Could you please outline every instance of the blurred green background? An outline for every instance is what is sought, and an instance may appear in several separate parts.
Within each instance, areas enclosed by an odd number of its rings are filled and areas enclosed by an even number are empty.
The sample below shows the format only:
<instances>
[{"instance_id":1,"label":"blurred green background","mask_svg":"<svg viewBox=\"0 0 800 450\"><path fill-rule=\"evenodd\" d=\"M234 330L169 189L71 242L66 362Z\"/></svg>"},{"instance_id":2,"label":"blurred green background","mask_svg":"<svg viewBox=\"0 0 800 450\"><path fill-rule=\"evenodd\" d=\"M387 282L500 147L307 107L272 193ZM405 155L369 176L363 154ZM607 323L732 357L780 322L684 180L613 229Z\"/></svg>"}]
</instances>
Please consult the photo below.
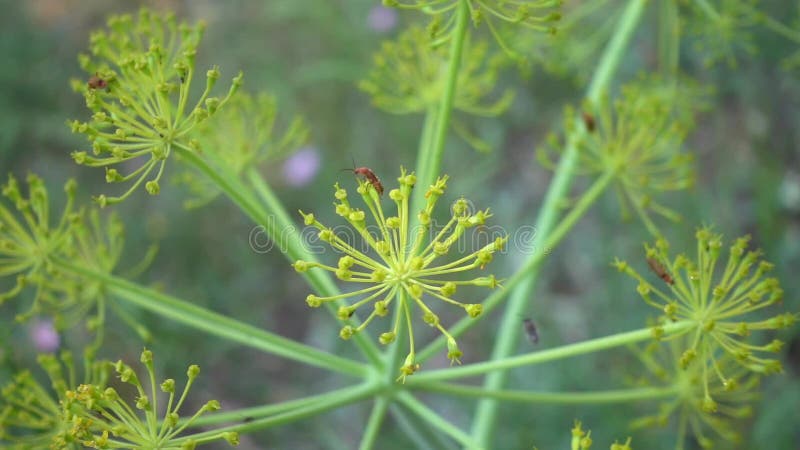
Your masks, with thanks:
<instances>
[{"instance_id":1,"label":"blurred green background","mask_svg":"<svg viewBox=\"0 0 800 450\"><path fill-rule=\"evenodd\" d=\"M225 79L243 69L248 91L266 90L277 95L283 119L299 112L312 127L311 147L319 154L320 168L308 185L296 186L295 172L287 174L281 161L263 168L264 177L275 187L289 211L310 210L332 222L332 183L351 183L351 176L338 170L356 164L370 167L391 185L400 165L413 168L422 117L396 116L377 111L354 84L369 71L372 52L408 24L427 20L416 13L401 14L393 26L375 23L377 0L329 0L108 2L96 0L3 0L0 18L0 172L24 176L28 171L40 174L54 193L70 176L80 180L82 201L107 190L102 171L76 167L68 152L87 147L80 136L71 135L64 121L88 116L81 97L69 89L69 78L83 78L75 57L87 47L89 31L103 25L108 14L135 10L142 5L173 10L182 18L209 22L198 59L200 68L218 63ZM663 224L674 249L692 246L695 226L712 223L729 240L747 232L773 263L785 291L784 309L799 311L800 206L800 79L778 66L798 46L758 27L751 29L757 54L741 55L736 69L721 65L707 70L687 45L682 55L682 70L716 89L713 107L702 115L686 146L697 153L698 181L695 190L669 197L667 202L684 216L683 223ZM126 220L128 261L137 261L153 241L161 246L157 260L141 280L169 293L297 340L344 354L355 354L351 344L338 340L338 324L323 312L306 307L308 288L279 252L253 252L248 239L254 225L223 197L201 210L183 210L184 190L165 184L158 198L139 192L115 209ZM542 337L536 349L520 341L521 353L641 327L653 313L636 295L632 282L609 266L614 256L643 265L642 242L650 239L639 222L621 220L615 197L609 194L584 218L567 240L549 256L540 286L529 307ZM478 153L454 135L448 145L442 170L452 175L450 199L464 195L481 208L492 207L495 223L511 232L533 222L551 174L537 165L534 151L548 132L560 129L563 106L578 102L586 87L580 76L557 77L536 67L527 78L509 70L500 83L518 90L513 107L500 118L472 120L475 132L495 147L491 154ZM131 313L149 326L156 338L146 345L127 327L110 323L102 356L134 362L144 345L154 351L162 376L180 377L188 364L198 363L204 372L192 397L197 406L209 398L219 399L226 410L291 399L343 385L349 380L226 343L131 308ZM498 449L567 448L573 418L591 428L598 449L630 434L626 424L633 416L656 411L652 404L581 408L515 404L503 406L496 440ZM800 449L800 336L797 327L778 336L789 344L784 349L785 373L766 379L761 400L742 449ZM240 448L312 449L356 447L369 410L367 402L295 424L243 437ZM511 385L522 388L573 390L621 387L632 360L622 350L514 371ZM2 307L5 342L0 382L15 368L31 367L34 354L30 326L12 327L15 303ZM622 83L643 70L655 70L657 8L651 8L618 74ZM463 363L485 360L490 352L498 316L495 312L462 339ZM430 395L427 404L467 429L473 402ZM634 449L672 447L672 431L635 431ZM414 448L391 418L385 425L381 449ZM511 275L524 257L514 250L493 262L493 272L501 277ZM777 18L797 18L798 6L774 1L766 10ZM425 368L446 365L444 354ZM625 2L611 2L615 11Z\"/></svg>"}]
</instances>

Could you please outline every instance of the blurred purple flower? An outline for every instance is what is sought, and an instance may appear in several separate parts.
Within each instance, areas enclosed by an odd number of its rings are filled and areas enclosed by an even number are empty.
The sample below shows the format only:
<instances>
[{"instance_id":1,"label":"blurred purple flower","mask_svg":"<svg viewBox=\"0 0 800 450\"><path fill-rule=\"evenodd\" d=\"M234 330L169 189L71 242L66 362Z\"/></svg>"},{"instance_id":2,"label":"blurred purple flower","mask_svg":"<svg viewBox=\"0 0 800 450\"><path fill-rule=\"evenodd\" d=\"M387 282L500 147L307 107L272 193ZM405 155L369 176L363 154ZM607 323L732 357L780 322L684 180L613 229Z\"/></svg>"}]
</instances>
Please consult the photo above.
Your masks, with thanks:
<instances>
[{"instance_id":1,"label":"blurred purple flower","mask_svg":"<svg viewBox=\"0 0 800 450\"><path fill-rule=\"evenodd\" d=\"M306 185L312 181L319 170L321 161L319 151L313 147L306 147L297 151L286 160L283 165L283 174L284 178L289 185L296 187L301 187Z\"/></svg>"},{"instance_id":2,"label":"blurred purple flower","mask_svg":"<svg viewBox=\"0 0 800 450\"><path fill-rule=\"evenodd\" d=\"M53 352L59 348L60 344L60 339L59 335L55 329L51 320L36 320L32 325L30 329L30 336L35 348L40 352Z\"/></svg>"},{"instance_id":3,"label":"blurred purple flower","mask_svg":"<svg viewBox=\"0 0 800 450\"><path fill-rule=\"evenodd\" d=\"M377 5L370 10L367 19L367 21L369 28L376 32L385 33L392 30L397 24L398 19L397 16L397 12L393 9L385 7L381 5Z\"/></svg>"}]
</instances>

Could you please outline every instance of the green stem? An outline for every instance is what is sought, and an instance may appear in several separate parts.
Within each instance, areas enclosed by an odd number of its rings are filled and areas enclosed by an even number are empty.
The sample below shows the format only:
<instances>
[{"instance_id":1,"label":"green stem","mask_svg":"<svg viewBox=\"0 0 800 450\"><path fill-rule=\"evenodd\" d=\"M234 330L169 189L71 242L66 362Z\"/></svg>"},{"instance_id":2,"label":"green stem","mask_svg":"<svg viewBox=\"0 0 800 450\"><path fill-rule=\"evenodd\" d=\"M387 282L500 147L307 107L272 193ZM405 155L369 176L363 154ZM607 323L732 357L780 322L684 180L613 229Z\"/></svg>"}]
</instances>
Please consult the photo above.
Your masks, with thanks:
<instances>
[{"instance_id":1,"label":"green stem","mask_svg":"<svg viewBox=\"0 0 800 450\"><path fill-rule=\"evenodd\" d=\"M266 418L256 420L243 424L239 424L221 428L206 432L195 434L186 438L200 439L204 437L217 435L221 432L228 432L233 431L241 433L247 433L265 429L271 427L282 425L318 415L327 411L345 406L373 396L377 392L383 388L380 384L366 383L343 390L335 397L317 402ZM181 440L175 440L175 444L180 445Z\"/></svg>"},{"instance_id":2,"label":"green stem","mask_svg":"<svg viewBox=\"0 0 800 450\"><path fill-rule=\"evenodd\" d=\"M499 401L518 402L544 404L577 404L582 405L632 402L644 400L674 397L678 391L675 387L655 388L642 388L585 392L537 392L522 390L489 390L476 386L468 386L434 382L420 384L416 389L447 394L455 396L477 398L492 398Z\"/></svg>"},{"instance_id":3,"label":"green stem","mask_svg":"<svg viewBox=\"0 0 800 450\"><path fill-rule=\"evenodd\" d=\"M431 146L425 149L425 153L418 158L418 183L422 188L415 191L412 201L412 211L416 212L423 208L425 189L434 182L439 171L448 131L458 82L458 78L462 56L464 43L466 37L469 21L469 8L466 0L460 0L456 13L456 24L451 40L448 68L442 97L437 112Z\"/></svg>"},{"instance_id":4,"label":"green stem","mask_svg":"<svg viewBox=\"0 0 800 450\"><path fill-rule=\"evenodd\" d=\"M175 321L219 337L312 366L326 369L339 373L362 377L366 376L367 370L365 366L351 360L327 353L211 311L182 300L105 273L100 272L59 259L54 259L53 263L63 270L103 284L110 294L118 298Z\"/></svg>"},{"instance_id":5,"label":"green stem","mask_svg":"<svg viewBox=\"0 0 800 450\"><path fill-rule=\"evenodd\" d=\"M371 450L373 447L378 436L384 418L390 402L386 397L381 396L376 398L375 402L359 446L359 450Z\"/></svg>"},{"instance_id":6,"label":"green stem","mask_svg":"<svg viewBox=\"0 0 800 450\"><path fill-rule=\"evenodd\" d=\"M646 340L653 339L653 328L643 328L643 329L622 333L532 353L474 364L451 368L429 371L416 374L406 382L410 387L415 388L420 384L436 381L476 376L496 371L504 371L518 367L534 365L566 358L595 352ZM680 332L688 328L696 327L696 323L689 321L680 321L663 326L664 336Z\"/></svg>"},{"instance_id":7,"label":"green stem","mask_svg":"<svg viewBox=\"0 0 800 450\"><path fill-rule=\"evenodd\" d=\"M441 417L440 415L424 405L407 392L401 392L396 395L396 399L428 424L437 428L454 439L465 447L471 449L478 449L475 443L469 435L451 423Z\"/></svg>"},{"instance_id":8,"label":"green stem","mask_svg":"<svg viewBox=\"0 0 800 450\"><path fill-rule=\"evenodd\" d=\"M678 12L678 6L674 0L659 0L659 62L661 71L667 79L674 79L678 72L680 51L680 18Z\"/></svg>"},{"instance_id":9,"label":"green stem","mask_svg":"<svg viewBox=\"0 0 800 450\"><path fill-rule=\"evenodd\" d=\"M433 429L419 417L414 415L402 408L397 403L392 403L389 407L392 417L402 430L402 433L410 439L418 450L440 450L449 447L444 441L442 434Z\"/></svg>"},{"instance_id":10,"label":"green stem","mask_svg":"<svg viewBox=\"0 0 800 450\"><path fill-rule=\"evenodd\" d=\"M307 251L303 243L301 235L280 201L274 194L268 185L255 169L249 169L247 175L248 179L263 203L272 214L269 220L261 223L273 241L288 258L292 263L298 259L317 263L316 257ZM338 295L340 291L325 271L311 270L302 274L320 296L333 296ZM356 334L353 339L374 367L382 367L382 362L379 350L367 331L363 331ZM338 306L344 305L344 302L326 303L325 306L335 318ZM350 320L352 325L357 326L358 316L354 314Z\"/></svg>"},{"instance_id":11,"label":"green stem","mask_svg":"<svg viewBox=\"0 0 800 450\"><path fill-rule=\"evenodd\" d=\"M602 93L606 91L619 65L620 61L647 4L647 0L631 0L622 15L615 34L606 48L587 92L587 98L592 103L597 103ZM579 157L577 144L586 131L584 126L576 126L575 131L569 137L565 151L544 201L535 229L541 236L548 236L555 224L561 199L568 194ZM492 354L492 360L499 360L510 355L518 341L520 331L519 320L538 281L539 265L535 264L525 280L516 289L505 310ZM498 404L495 400L487 399L479 402L473 421L472 435L483 447L488 447L488 442L494 427ZM500 389L505 382L507 374L503 370L487 375L483 385L488 389Z\"/></svg>"},{"instance_id":12,"label":"green stem","mask_svg":"<svg viewBox=\"0 0 800 450\"><path fill-rule=\"evenodd\" d=\"M418 187L412 195L410 211L416 212L422 210L425 202L424 195L428 187L423 180L429 180L429 184L433 182L433 177L428 175L429 170L428 163L428 155L431 149L433 133L436 127L437 109L435 106L429 106L426 112L424 121L422 134L420 138L417 155L417 165L416 172L419 182L417 183Z\"/></svg>"},{"instance_id":13,"label":"green stem","mask_svg":"<svg viewBox=\"0 0 800 450\"><path fill-rule=\"evenodd\" d=\"M514 288L527 279L539 264L560 242L615 178L616 172L607 172L592 185L582 196L572 209L558 224L541 247L527 259L523 265L510 278L503 282L503 288L495 291L482 302L484 314L490 312L496 307L510 294L514 292ZM423 349L418 356L418 361L423 362L446 346L446 338L440 336ZM463 318L447 330L455 337L459 336L478 322L471 318Z\"/></svg>"},{"instance_id":14,"label":"green stem","mask_svg":"<svg viewBox=\"0 0 800 450\"><path fill-rule=\"evenodd\" d=\"M192 427L215 425L222 423L249 421L264 418L322 402L331 401L354 390L357 386L350 386L345 388L339 389L324 393L278 403L226 412L220 412L199 417L192 422Z\"/></svg>"}]
</instances>

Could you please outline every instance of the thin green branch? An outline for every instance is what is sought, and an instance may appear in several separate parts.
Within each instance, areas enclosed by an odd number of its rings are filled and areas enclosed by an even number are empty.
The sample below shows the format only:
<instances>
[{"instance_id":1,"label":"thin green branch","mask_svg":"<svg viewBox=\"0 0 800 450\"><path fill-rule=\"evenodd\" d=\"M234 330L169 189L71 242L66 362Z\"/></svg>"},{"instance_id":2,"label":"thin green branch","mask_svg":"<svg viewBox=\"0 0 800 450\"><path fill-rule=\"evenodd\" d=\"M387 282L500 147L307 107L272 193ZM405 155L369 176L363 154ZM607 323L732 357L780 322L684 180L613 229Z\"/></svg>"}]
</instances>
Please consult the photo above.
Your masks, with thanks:
<instances>
[{"instance_id":1,"label":"thin green branch","mask_svg":"<svg viewBox=\"0 0 800 450\"><path fill-rule=\"evenodd\" d=\"M399 402L406 406L409 410L417 415L429 424L437 428L454 439L465 447L471 449L475 449L479 448L468 434L440 416L440 415L415 399L412 395L407 392L399 392L395 397Z\"/></svg>"},{"instance_id":2,"label":"thin green branch","mask_svg":"<svg viewBox=\"0 0 800 450\"><path fill-rule=\"evenodd\" d=\"M108 274L55 258L53 262L61 269L104 284L109 293L122 300L183 324L219 337L312 366L359 377L365 377L368 372L366 366L351 360L337 356L271 333L261 329L200 307L185 301Z\"/></svg>"},{"instance_id":3,"label":"thin green branch","mask_svg":"<svg viewBox=\"0 0 800 450\"><path fill-rule=\"evenodd\" d=\"M631 0L620 18L620 22L615 34L609 43L594 74L587 93L588 100L596 104L602 93L607 90L646 6L648 0ZM566 148L546 197L535 227L539 235L548 236L555 226L561 200L568 194L578 161L578 153L577 144L585 133L585 127L576 125L575 130L569 137ZM539 264L533 264L526 280L519 285L508 303L503 316L492 354L492 360L501 360L511 354L519 338L520 331L519 320L536 286L539 273ZM486 448L494 426L497 409L497 401L490 399L480 401L473 420L472 434L481 445ZM502 369L488 375L484 383L487 389L500 389L505 382L507 374Z\"/></svg>"},{"instance_id":4,"label":"thin green branch","mask_svg":"<svg viewBox=\"0 0 800 450\"><path fill-rule=\"evenodd\" d=\"M406 384L413 388L417 388L417 385L430 382L477 376L496 371L504 371L514 368L534 365L599 351L637 342L653 339L653 328L644 328L643 329L622 333L532 353L474 364L444 369L421 372L409 378ZM688 321L682 321L669 324L663 326L664 336L680 332L688 328L695 327L696 323Z\"/></svg>"},{"instance_id":5,"label":"thin green branch","mask_svg":"<svg viewBox=\"0 0 800 450\"><path fill-rule=\"evenodd\" d=\"M357 402L374 395L384 387L374 383L365 383L346 389L350 392L343 392L333 398L320 401L263 419L254 420L243 424L234 425L192 435L190 439L199 440L207 436L214 436L222 432L232 432L247 433L298 421L306 418L316 416L330 410L337 409ZM177 445L182 443L181 439L173 442Z\"/></svg>"},{"instance_id":6,"label":"thin green branch","mask_svg":"<svg viewBox=\"0 0 800 450\"><path fill-rule=\"evenodd\" d=\"M445 383L423 383L414 387L420 390L436 392L455 396L477 398L492 398L499 401L544 404L577 404L581 405L596 404L622 403L673 397L679 392L675 387L655 388L654 387L614 390L581 392L538 392L522 390L488 390L478 386L468 386Z\"/></svg>"},{"instance_id":7,"label":"thin green branch","mask_svg":"<svg viewBox=\"0 0 800 450\"><path fill-rule=\"evenodd\" d=\"M390 402L386 397L381 396L376 398L359 446L359 450L370 450L372 449L379 434L381 426Z\"/></svg>"}]
</instances>

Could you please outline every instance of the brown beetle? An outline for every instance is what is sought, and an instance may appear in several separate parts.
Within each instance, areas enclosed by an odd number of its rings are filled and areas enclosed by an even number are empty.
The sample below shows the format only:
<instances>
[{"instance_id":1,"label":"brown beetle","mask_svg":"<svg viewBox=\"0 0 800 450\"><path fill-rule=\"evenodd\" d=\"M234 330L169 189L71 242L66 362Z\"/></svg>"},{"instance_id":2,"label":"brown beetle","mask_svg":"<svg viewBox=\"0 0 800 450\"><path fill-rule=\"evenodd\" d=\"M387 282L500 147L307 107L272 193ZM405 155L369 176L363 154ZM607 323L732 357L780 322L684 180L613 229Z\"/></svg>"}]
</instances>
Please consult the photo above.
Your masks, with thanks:
<instances>
[{"instance_id":1,"label":"brown beetle","mask_svg":"<svg viewBox=\"0 0 800 450\"><path fill-rule=\"evenodd\" d=\"M674 284L674 280L664 267L659 261L654 258L648 257L647 260L648 265L653 272L658 276L665 282L670 285Z\"/></svg>"},{"instance_id":2,"label":"brown beetle","mask_svg":"<svg viewBox=\"0 0 800 450\"><path fill-rule=\"evenodd\" d=\"M97 73L91 76L88 81L87 84L90 89L103 89L108 86L108 82L102 78Z\"/></svg>"},{"instance_id":3,"label":"brown beetle","mask_svg":"<svg viewBox=\"0 0 800 450\"><path fill-rule=\"evenodd\" d=\"M596 128L595 119L593 115L583 110L582 114L582 118L587 130L591 133L594 132L595 128Z\"/></svg>"}]
</instances>

